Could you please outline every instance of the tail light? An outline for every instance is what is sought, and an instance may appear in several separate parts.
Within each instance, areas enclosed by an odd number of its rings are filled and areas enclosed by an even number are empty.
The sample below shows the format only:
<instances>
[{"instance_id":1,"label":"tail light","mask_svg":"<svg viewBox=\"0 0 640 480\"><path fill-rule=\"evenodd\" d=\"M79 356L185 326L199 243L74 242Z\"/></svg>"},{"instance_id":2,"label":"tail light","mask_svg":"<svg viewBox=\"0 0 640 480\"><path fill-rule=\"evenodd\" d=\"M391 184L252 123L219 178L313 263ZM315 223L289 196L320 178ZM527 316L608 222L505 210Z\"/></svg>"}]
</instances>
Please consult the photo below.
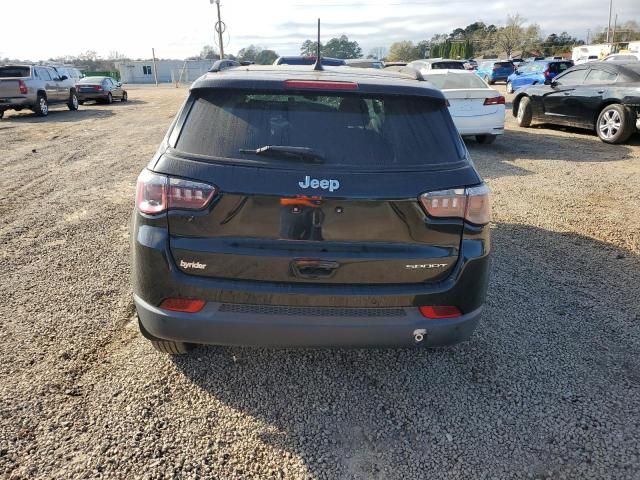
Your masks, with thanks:
<instances>
[{"instance_id":1,"label":"tail light","mask_svg":"<svg viewBox=\"0 0 640 480\"><path fill-rule=\"evenodd\" d=\"M486 98L483 105L500 105L500 104L504 105L505 103L505 97L503 96L499 96L495 97Z\"/></svg>"},{"instance_id":2,"label":"tail light","mask_svg":"<svg viewBox=\"0 0 640 480\"><path fill-rule=\"evenodd\" d=\"M22 80L18 80L19 92L22 94L26 94L28 93L28 89L24 81Z\"/></svg>"},{"instance_id":3,"label":"tail light","mask_svg":"<svg viewBox=\"0 0 640 480\"><path fill-rule=\"evenodd\" d=\"M206 207L217 191L214 186L204 183L174 178L170 178L166 176L157 174L145 169L138 178L136 197L136 206L140 212L151 215L162 213L169 209L192 210L199 210Z\"/></svg>"},{"instance_id":4,"label":"tail light","mask_svg":"<svg viewBox=\"0 0 640 480\"><path fill-rule=\"evenodd\" d=\"M97 91L103 91L103 87L101 86L94 86L94 90Z\"/></svg>"},{"instance_id":5,"label":"tail light","mask_svg":"<svg viewBox=\"0 0 640 480\"><path fill-rule=\"evenodd\" d=\"M206 302L202 300L182 298L167 298L160 303L160 308L172 311L180 312L193 313L199 312L205 306Z\"/></svg>"},{"instance_id":6,"label":"tail light","mask_svg":"<svg viewBox=\"0 0 640 480\"><path fill-rule=\"evenodd\" d=\"M420 198L421 203L429 216L439 218L460 218L474 224L481 225L489 223L491 219L491 211L489 191L488 187L484 184L479 186L462 189L454 189L424 193Z\"/></svg>"},{"instance_id":7,"label":"tail light","mask_svg":"<svg viewBox=\"0 0 640 480\"><path fill-rule=\"evenodd\" d=\"M418 308L420 312L425 318L436 319L455 318L460 317L462 314L458 307L452 306L422 306Z\"/></svg>"}]
</instances>

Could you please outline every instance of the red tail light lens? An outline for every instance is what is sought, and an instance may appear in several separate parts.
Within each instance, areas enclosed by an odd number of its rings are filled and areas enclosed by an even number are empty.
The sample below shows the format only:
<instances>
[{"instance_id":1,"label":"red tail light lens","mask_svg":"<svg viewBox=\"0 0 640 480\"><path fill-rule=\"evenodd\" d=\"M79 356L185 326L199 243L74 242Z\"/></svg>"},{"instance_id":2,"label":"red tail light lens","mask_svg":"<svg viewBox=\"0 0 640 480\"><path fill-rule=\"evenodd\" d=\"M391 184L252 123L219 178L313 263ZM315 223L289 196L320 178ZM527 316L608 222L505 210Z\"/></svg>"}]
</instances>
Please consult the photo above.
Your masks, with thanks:
<instances>
[{"instance_id":1,"label":"red tail light lens","mask_svg":"<svg viewBox=\"0 0 640 480\"><path fill-rule=\"evenodd\" d=\"M456 318L462 315L461 311L455 306L422 306L418 308L420 312L424 317L431 319L435 319Z\"/></svg>"},{"instance_id":2,"label":"red tail light lens","mask_svg":"<svg viewBox=\"0 0 640 480\"><path fill-rule=\"evenodd\" d=\"M18 80L20 94L26 94L28 93L28 89L24 81L22 80Z\"/></svg>"},{"instance_id":3,"label":"red tail light lens","mask_svg":"<svg viewBox=\"0 0 640 480\"><path fill-rule=\"evenodd\" d=\"M358 90L358 84L354 82L332 81L301 80L300 80L286 80L284 83L284 87L288 89L305 89L334 90Z\"/></svg>"},{"instance_id":4,"label":"red tail light lens","mask_svg":"<svg viewBox=\"0 0 640 480\"><path fill-rule=\"evenodd\" d=\"M159 175L145 169L140 174L137 181L136 198L136 205L139 211L146 214L156 214L164 212L167 208L167 202L168 178L163 175Z\"/></svg>"},{"instance_id":5,"label":"red tail light lens","mask_svg":"<svg viewBox=\"0 0 640 480\"><path fill-rule=\"evenodd\" d=\"M489 191L488 187L484 184L479 186L462 189L455 189L431 192L427 192L419 198L425 210L430 216L440 218L461 218L473 224L482 225L489 223L491 219L491 211Z\"/></svg>"},{"instance_id":6,"label":"red tail light lens","mask_svg":"<svg viewBox=\"0 0 640 480\"><path fill-rule=\"evenodd\" d=\"M505 103L505 97L503 96L499 96L495 97L486 98L483 105L504 105Z\"/></svg>"},{"instance_id":7,"label":"red tail light lens","mask_svg":"<svg viewBox=\"0 0 640 480\"><path fill-rule=\"evenodd\" d=\"M172 311L180 312L193 313L199 312L205 306L206 302L202 300L181 298L167 298L160 303L160 308Z\"/></svg>"},{"instance_id":8,"label":"red tail light lens","mask_svg":"<svg viewBox=\"0 0 640 480\"><path fill-rule=\"evenodd\" d=\"M216 187L205 183L173 178L157 174L145 169L138 177L136 199L136 205L140 212L151 215L161 213L169 209L192 210L199 210L206 207L216 192Z\"/></svg>"},{"instance_id":9,"label":"red tail light lens","mask_svg":"<svg viewBox=\"0 0 640 480\"><path fill-rule=\"evenodd\" d=\"M101 91L104 89L100 86L96 86L94 87L95 91Z\"/></svg>"},{"instance_id":10,"label":"red tail light lens","mask_svg":"<svg viewBox=\"0 0 640 480\"><path fill-rule=\"evenodd\" d=\"M211 185L203 183L171 178L170 181L168 203L168 208L173 209L178 209L199 210L205 207L213 197L216 191L215 187Z\"/></svg>"}]
</instances>

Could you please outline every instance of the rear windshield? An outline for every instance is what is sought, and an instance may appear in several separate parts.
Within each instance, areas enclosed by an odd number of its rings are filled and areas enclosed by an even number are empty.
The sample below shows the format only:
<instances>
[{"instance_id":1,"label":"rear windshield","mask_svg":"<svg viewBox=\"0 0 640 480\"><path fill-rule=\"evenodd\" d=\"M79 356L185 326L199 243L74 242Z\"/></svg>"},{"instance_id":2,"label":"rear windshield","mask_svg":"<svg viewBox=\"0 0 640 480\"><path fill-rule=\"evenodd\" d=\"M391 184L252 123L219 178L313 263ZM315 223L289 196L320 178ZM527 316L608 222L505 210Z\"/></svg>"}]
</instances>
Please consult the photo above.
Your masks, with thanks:
<instances>
[{"instance_id":1,"label":"rear windshield","mask_svg":"<svg viewBox=\"0 0 640 480\"><path fill-rule=\"evenodd\" d=\"M26 77L30 77L30 67L26 66L22 67L22 66L17 67L7 66L5 67L0 67L0 78L5 78Z\"/></svg>"},{"instance_id":2,"label":"rear windshield","mask_svg":"<svg viewBox=\"0 0 640 480\"><path fill-rule=\"evenodd\" d=\"M487 88L486 84L474 73L467 73L433 74L423 74L424 79L441 89L464 89Z\"/></svg>"},{"instance_id":3,"label":"rear windshield","mask_svg":"<svg viewBox=\"0 0 640 480\"><path fill-rule=\"evenodd\" d=\"M553 63L549 63L549 70L552 72L559 73L563 72L569 68L573 67L573 62L557 62Z\"/></svg>"},{"instance_id":4,"label":"rear windshield","mask_svg":"<svg viewBox=\"0 0 640 480\"><path fill-rule=\"evenodd\" d=\"M99 77L95 76L97 77L85 77L79 80L78 83L93 84L95 84L100 83L106 79L106 77Z\"/></svg>"},{"instance_id":5,"label":"rear windshield","mask_svg":"<svg viewBox=\"0 0 640 480\"><path fill-rule=\"evenodd\" d=\"M446 62L433 62L431 68L434 69L464 69L464 62L450 61L449 62L445 61Z\"/></svg>"},{"instance_id":6,"label":"rear windshield","mask_svg":"<svg viewBox=\"0 0 640 480\"><path fill-rule=\"evenodd\" d=\"M367 96L340 94L261 93L217 90L205 92L194 99L175 146L178 151L224 159L258 162L268 166L299 165L304 168L305 162L257 155L253 153L241 153L240 149L256 149L267 146L289 146L310 148L321 154L325 165L368 170L388 170L425 167L456 162L464 158L465 152L444 102L422 97L384 96Z\"/></svg>"},{"instance_id":7,"label":"rear windshield","mask_svg":"<svg viewBox=\"0 0 640 480\"><path fill-rule=\"evenodd\" d=\"M494 65L495 68L513 68L513 63L511 62L495 62Z\"/></svg>"}]
</instances>

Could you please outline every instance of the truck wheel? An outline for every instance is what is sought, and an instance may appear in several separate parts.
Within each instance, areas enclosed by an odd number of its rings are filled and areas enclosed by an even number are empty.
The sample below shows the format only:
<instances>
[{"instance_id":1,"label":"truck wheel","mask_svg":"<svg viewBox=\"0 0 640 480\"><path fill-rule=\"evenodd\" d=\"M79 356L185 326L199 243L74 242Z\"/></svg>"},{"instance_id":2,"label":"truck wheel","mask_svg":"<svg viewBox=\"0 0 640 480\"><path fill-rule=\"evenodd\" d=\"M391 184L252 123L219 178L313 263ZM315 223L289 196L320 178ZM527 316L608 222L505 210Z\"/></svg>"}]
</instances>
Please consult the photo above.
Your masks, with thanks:
<instances>
[{"instance_id":1,"label":"truck wheel","mask_svg":"<svg viewBox=\"0 0 640 480\"><path fill-rule=\"evenodd\" d=\"M78 110L79 102L79 101L75 92L71 91L70 94L69 100L67 104L69 110L74 111Z\"/></svg>"},{"instance_id":2,"label":"truck wheel","mask_svg":"<svg viewBox=\"0 0 640 480\"><path fill-rule=\"evenodd\" d=\"M624 106L617 104L612 104L604 107L597 118L596 131L601 140L606 143L617 144L625 142L630 137L633 132L633 123L630 117L629 112Z\"/></svg>"},{"instance_id":3,"label":"truck wheel","mask_svg":"<svg viewBox=\"0 0 640 480\"><path fill-rule=\"evenodd\" d=\"M492 144L495 140L497 136L495 135L487 134L483 134L485 135L476 135L475 137L477 142L481 144Z\"/></svg>"},{"instance_id":4,"label":"truck wheel","mask_svg":"<svg viewBox=\"0 0 640 480\"><path fill-rule=\"evenodd\" d=\"M525 128L531 126L532 116L532 110L529 97L525 96L520 99L518 106L517 115L517 119L518 125Z\"/></svg>"},{"instance_id":5,"label":"truck wheel","mask_svg":"<svg viewBox=\"0 0 640 480\"><path fill-rule=\"evenodd\" d=\"M47 116L49 111L48 108L48 102L45 94L39 93L37 96L37 100L33 110L37 115L43 117Z\"/></svg>"},{"instance_id":6,"label":"truck wheel","mask_svg":"<svg viewBox=\"0 0 640 480\"><path fill-rule=\"evenodd\" d=\"M173 355L183 354L188 352L189 348L189 344L181 342L177 342L161 340L149 340L154 348L158 351L162 353Z\"/></svg>"}]
</instances>

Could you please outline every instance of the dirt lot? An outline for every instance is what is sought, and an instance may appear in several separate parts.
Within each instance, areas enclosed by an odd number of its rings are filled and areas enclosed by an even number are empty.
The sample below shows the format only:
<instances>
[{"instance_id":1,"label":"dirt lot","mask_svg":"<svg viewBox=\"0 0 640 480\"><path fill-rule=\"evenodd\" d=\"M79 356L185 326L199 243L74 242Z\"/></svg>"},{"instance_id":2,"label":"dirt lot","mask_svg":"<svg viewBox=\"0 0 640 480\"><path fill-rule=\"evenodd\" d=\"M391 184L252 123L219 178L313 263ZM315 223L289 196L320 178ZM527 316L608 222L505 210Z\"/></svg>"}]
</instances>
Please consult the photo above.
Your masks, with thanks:
<instances>
[{"instance_id":1,"label":"dirt lot","mask_svg":"<svg viewBox=\"0 0 640 480\"><path fill-rule=\"evenodd\" d=\"M137 333L129 283L129 220L136 176L152 155L186 92L171 88L131 88L129 104L85 105L78 113L56 108L45 121L26 113L9 113L0 123L0 258L0 478L332 478L357 479L469 478L638 479L640 475L640 141L637 134L629 145L608 146L586 131L516 127L509 114L507 134L489 147L467 142L474 160L494 192L494 264L487 309L474 340L448 350L268 350L237 348L201 348L176 360L156 353Z\"/></svg>"}]
</instances>

